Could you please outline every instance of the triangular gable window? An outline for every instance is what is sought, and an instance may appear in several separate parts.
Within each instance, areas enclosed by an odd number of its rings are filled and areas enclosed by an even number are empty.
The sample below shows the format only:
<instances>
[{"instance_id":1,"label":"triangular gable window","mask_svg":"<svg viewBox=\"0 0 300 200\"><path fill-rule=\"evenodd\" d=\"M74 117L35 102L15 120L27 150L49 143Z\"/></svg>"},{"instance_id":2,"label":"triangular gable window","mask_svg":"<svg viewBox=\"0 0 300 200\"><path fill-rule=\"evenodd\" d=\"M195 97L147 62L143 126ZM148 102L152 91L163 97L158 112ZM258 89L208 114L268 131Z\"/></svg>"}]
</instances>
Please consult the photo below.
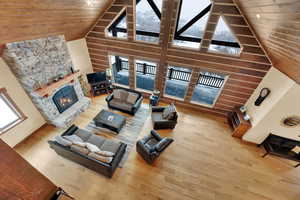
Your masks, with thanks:
<instances>
[{"instance_id":1,"label":"triangular gable window","mask_svg":"<svg viewBox=\"0 0 300 200\"><path fill-rule=\"evenodd\" d=\"M239 55L241 51L241 46L236 38L234 34L230 29L223 17L222 15L219 19L219 20L212 38L211 44L209 46L209 51L210 51L227 54L232 55Z\"/></svg>"},{"instance_id":2,"label":"triangular gable window","mask_svg":"<svg viewBox=\"0 0 300 200\"><path fill-rule=\"evenodd\" d=\"M112 37L123 38L127 38L127 26L126 11L123 11L123 12L111 25L108 29L108 36Z\"/></svg>"},{"instance_id":3,"label":"triangular gable window","mask_svg":"<svg viewBox=\"0 0 300 200\"><path fill-rule=\"evenodd\" d=\"M200 46L201 40L203 37L205 29L208 19L212 4L210 0L181 0L180 2L176 28L173 44L177 46L193 48L199 48Z\"/></svg>"},{"instance_id":4,"label":"triangular gable window","mask_svg":"<svg viewBox=\"0 0 300 200\"><path fill-rule=\"evenodd\" d=\"M161 14L162 0L137 0L136 3L136 40L139 40L149 42L153 42L158 43L159 39Z\"/></svg>"}]
</instances>

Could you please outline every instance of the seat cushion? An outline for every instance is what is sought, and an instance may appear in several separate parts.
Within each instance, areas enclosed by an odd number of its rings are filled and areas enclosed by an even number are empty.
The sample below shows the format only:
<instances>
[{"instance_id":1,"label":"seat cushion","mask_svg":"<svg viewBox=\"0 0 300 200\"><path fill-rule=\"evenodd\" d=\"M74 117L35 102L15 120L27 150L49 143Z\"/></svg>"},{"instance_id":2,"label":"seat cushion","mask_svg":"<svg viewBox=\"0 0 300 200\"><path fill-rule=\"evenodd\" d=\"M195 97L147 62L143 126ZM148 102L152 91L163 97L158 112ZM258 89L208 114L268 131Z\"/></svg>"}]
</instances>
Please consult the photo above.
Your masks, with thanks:
<instances>
[{"instance_id":1,"label":"seat cushion","mask_svg":"<svg viewBox=\"0 0 300 200\"><path fill-rule=\"evenodd\" d=\"M103 151L108 151L113 153L116 154L121 144L122 143L111 140L108 139L106 140L105 141L100 148Z\"/></svg>"},{"instance_id":2,"label":"seat cushion","mask_svg":"<svg viewBox=\"0 0 300 200\"><path fill-rule=\"evenodd\" d=\"M92 152L87 155L92 158L93 158L102 162L108 163L112 163L111 162L113 159L113 157L108 157L102 156L98 154Z\"/></svg>"},{"instance_id":3,"label":"seat cushion","mask_svg":"<svg viewBox=\"0 0 300 200\"><path fill-rule=\"evenodd\" d=\"M63 136L63 138L64 138L72 142L72 143L77 142L83 142L83 141L79 136L75 135L66 135L68 136Z\"/></svg>"},{"instance_id":4,"label":"seat cushion","mask_svg":"<svg viewBox=\"0 0 300 200\"><path fill-rule=\"evenodd\" d=\"M157 112L159 113L154 112L153 114L152 112L152 119L154 122L163 121L167 121L167 120L163 118L162 113Z\"/></svg>"},{"instance_id":5,"label":"seat cushion","mask_svg":"<svg viewBox=\"0 0 300 200\"><path fill-rule=\"evenodd\" d=\"M66 139L59 135L58 134L55 138L55 141L60 144L64 146L71 146L73 143L70 141Z\"/></svg>"},{"instance_id":6,"label":"seat cushion","mask_svg":"<svg viewBox=\"0 0 300 200\"><path fill-rule=\"evenodd\" d=\"M135 103L138 98L138 94L131 92L129 92L128 95L126 102L130 104L135 104Z\"/></svg>"},{"instance_id":7,"label":"seat cushion","mask_svg":"<svg viewBox=\"0 0 300 200\"><path fill-rule=\"evenodd\" d=\"M74 135L76 135L80 137L85 143L92 134L91 132L81 129L77 129L74 133Z\"/></svg>"},{"instance_id":8,"label":"seat cushion","mask_svg":"<svg viewBox=\"0 0 300 200\"><path fill-rule=\"evenodd\" d=\"M133 106L133 105L130 104L125 101L122 101L117 99L113 99L110 101L110 105L114 107L122 109L127 111L131 111L131 110Z\"/></svg>"},{"instance_id":9,"label":"seat cushion","mask_svg":"<svg viewBox=\"0 0 300 200\"><path fill-rule=\"evenodd\" d=\"M113 92L114 99L121 99L121 96L120 89L115 89Z\"/></svg>"},{"instance_id":10,"label":"seat cushion","mask_svg":"<svg viewBox=\"0 0 300 200\"><path fill-rule=\"evenodd\" d=\"M87 140L86 142L97 146L99 148L102 146L106 139L104 137L100 136L99 136L92 134Z\"/></svg>"},{"instance_id":11,"label":"seat cushion","mask_svg":"<svg viewBox=\"0 0 300 200\"><path fill-rule=\"evenodd\" d=\"M72 151L73 151L86 155L90 152L87 148L78 146L79 145L71 145L70 147Z\"/></svg>"}]
</instances>

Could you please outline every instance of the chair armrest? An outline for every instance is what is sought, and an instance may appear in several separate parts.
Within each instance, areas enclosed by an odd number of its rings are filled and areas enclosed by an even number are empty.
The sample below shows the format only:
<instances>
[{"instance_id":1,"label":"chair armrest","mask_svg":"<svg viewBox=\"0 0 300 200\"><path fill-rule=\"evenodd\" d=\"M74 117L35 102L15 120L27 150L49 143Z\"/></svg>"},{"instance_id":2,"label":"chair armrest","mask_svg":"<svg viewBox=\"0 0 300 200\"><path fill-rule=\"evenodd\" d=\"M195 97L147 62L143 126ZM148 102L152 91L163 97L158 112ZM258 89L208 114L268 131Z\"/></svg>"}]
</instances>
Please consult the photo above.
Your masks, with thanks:
<instances>
[{"instance_id":1,"label":"chair armrest","mask_svg":"<svg viewBox=\"0 0 300 200\"><path fill-rule=\"evenodd\" d=\"M156 140L161 141L162 139L162 138L155 130L151 130L151 134Z\"/></svg>"},{"instance_id":2,"label":"chair armrest","mask_svg":"<svg viewBox=\"0 0 300 200\"><path fill-rule=\"evenodd\" d=\"M142 95L136 102L133 106L133 108L137 109L141 104L143 100L143 99Z\"/></svg>"},{"instance_id":3,"label":"chair armrest","mask_svg":"<svg viewBox=\"0 0 300 200\"><path fill-rule=\"evenodd\" d=\"M118 166L120 162L123 157L124 154L126 150L127 145L122 143L119 148L117 152L114 157L113 161L111 163L112 169L114 169Z\"/></svg>"},{"instance_id":4,"label":"chair armrest","mask_svg":"<svg viewBox=\"0 0 300 200\"><path fill-rule=\"evenodd\" d=\"M107 96L105 100L108 102L112 100L113 98L113 94L111 94Z\"/></svg>"},{"instance_id":5,"label":"chair armrest","mask_svg":"<svg viewBox=\"0 0 300 200\"><path fill-rule=\"evenodd\" d=\"M77 126L73 124L73 125L66 130L62 135L62 136L71 135L79 128Z\"/></svg>"},{"instance_id":6,"label":"chair armrest","mask_svg":"<svg viewBox=\"0 0 300 200\"><path fill-rule=\"evenodd\" d=\"M159 152L161 152L165 150L174 140L171 138L163 138L162 140L155 145L155 149Z\"/></svg>"},{"instance_id":7,"label":"chair armrest","mask_svg":"<svg viewBox=\"0 0 300 200\"><path fill-rule=\"evenodd\" d=\"M152 108L152 112L163 112L165 108L166 107L158 106L153 106Z\"/></svg>"}]
</instances>

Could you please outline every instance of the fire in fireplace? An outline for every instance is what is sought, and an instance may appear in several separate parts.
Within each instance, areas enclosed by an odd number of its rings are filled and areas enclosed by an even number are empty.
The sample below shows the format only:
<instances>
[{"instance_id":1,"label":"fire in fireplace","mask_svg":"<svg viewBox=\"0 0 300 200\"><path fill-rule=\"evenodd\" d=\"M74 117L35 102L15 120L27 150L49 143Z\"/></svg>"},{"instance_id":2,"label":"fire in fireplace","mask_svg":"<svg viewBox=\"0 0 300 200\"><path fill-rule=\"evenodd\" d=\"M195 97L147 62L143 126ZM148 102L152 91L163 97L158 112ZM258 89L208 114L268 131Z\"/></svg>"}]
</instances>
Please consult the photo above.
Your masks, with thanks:
<instances>
[{"instance_id":1,"label":"fire in fireplace","mask_svg":"<svg viewBox=\"0 0 300 200\"><path fill-rule=\"evenodd\" d=\"M53 97L53 101L55 104L59 112L61 113L68 109L69 108L78 101L78 98L75 91L73 86L66 86L57 91Z\"/></svg>"}]
</instances>

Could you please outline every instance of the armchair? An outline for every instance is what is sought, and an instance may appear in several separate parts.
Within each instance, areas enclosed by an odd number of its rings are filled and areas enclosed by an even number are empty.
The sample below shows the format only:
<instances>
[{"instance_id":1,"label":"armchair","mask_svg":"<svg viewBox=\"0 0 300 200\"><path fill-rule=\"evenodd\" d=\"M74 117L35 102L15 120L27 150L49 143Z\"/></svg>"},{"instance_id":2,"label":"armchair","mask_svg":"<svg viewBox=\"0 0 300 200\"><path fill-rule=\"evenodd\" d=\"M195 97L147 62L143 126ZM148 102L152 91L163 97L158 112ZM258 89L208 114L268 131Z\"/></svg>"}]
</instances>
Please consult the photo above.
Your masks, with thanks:
<instances>
[{"instance_id":1,"label":"armchair","mask_svg":"<svg viewBox=\"0 0 300 200\"><path fill-rule=\"evenodd\" d=\"M152 130L150 135L147 136L137 142L136 147L137 151L143 158L148 164L152 164L159 156L174 140L171 138L162 138L156 131Z\"/></svg>"},{"instance_id":2,"label":"armchair","mask_svg":"<svg viewBox=\"0 0 300 200\"><path fill-rule=\"evenodd\" d=\"M172 119L164 119L163 116L163 112L166 107L153 106L152 109L152 118L153 126L155 130L160 129L174 129L177 123L177 117L178 119L177 111L174 115Z\"/></svg>"}]
</instances>

